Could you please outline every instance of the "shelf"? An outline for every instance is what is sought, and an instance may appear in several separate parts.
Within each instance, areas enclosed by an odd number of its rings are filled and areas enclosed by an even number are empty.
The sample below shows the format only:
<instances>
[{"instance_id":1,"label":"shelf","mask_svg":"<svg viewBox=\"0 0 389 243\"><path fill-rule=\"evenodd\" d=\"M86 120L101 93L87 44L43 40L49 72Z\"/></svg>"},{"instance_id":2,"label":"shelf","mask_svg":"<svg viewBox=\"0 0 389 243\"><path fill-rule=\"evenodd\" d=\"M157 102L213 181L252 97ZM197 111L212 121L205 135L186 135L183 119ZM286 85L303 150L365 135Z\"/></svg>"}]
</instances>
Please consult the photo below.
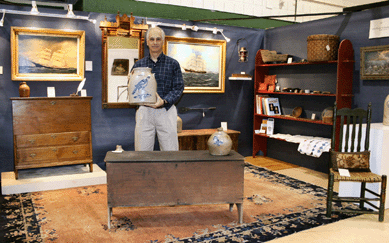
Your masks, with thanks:
<instances>
[{"instance_id":1,"label":"shelf","mask_svg":"<svg viewBox=\"0 0 389 243\"><path fill-rule=\"evenodd\" d=\"M354 51L350 40L342 40L339 45L338 52L338 60L330 61L308 62L282 63L264 63L260 49L255 56L254 95L254 111L253 158L260 150L266 157L268 152L267 142L269 138L282 141L287 141L287 138L277 137L270 137L265 134L255 134L256 130L260 129L263 119L271 118L278 119L278 130L292 133L300 131L304 131L304 133L313 135L317 134L321 134L326 137L330 135L330 131L333 125L331 120L313 120L309 118L296 118L289 115L272 115L256 114L257 102L256 96L266 95L274 98L278 98L280 103L284 102L288 103L289 108L297 106L300 102L309 106L306 110L311 110L317 104L324 107L325 105L332 106L335 100L338 106L338 109L352 106L352 97L354 97L352 88L354 68L355 63L354 58ZM271 92L264 90L259 90L262 84L267 82L266 75L277 75L282 74L282 78L286 80L285 82L292 87L296 85L312 91L331 91L327 94L317 93ZM288 160L295 160L295 158L289 158L285 151L278 151L282 157ZM320 73L330 73L321 77ZM326 82L326 78L330 78L330 82ZM336 84L333 80L336 74ZM308 115L303 117L310 117ZM276 152L271 150L272 153ZM288 114L287 112L282 114Z\"/></svg>"},{"instance_id":2,"label":"shelf","mask_svg":"<svg viewBox=\"0 0 389 243\"><path fill-rule=\"evenodd\" d=\"M301 93L285 92L276 92L262 91L258 92L257 90L257 94L264 94L281 95L297 95L314 96L323 96L336 97L336 94L321 94L305 93ZM353 96L351 95L341 95L344 96Z\"/></svg>"},{"instance_id":3,"label":"shelf","mask_svg":"<svg viewBox=\"0 0 389 243\"><path fill-rule=\"evenodd\" d=\"M227 79L232 80L247 80L251 81L252 79L252 77L230 77Z\"/></svg>"},{"instance_id":4,"label":"shelf","mask_svg":"<svg viewBox=\"0 0 389 243\"><path fill-rule=\"evenodd\" d=\"M267 138L275 139L278 140L288 142L284 139L283 139L271 137L267 135L262 133L263 134L253 134L256 136Z\"/></svg>"},{"instance_id":5,"label":"shelf","mask_svg":"<svg viewBox=\"0 0 389 243\"><path fill-rule=\"evenodd\" d=\"M320 120L314 120L306 118L296 118L291 116L283 115L272 116L261 114L255 114L255 116L259 116L269 118L281 119L285 120L289 120L303 122L318 124L325 125L332 125L332 123L327 123Z\"/></svg>"},{"instance_id":6,"label":"shelf","mask_svg":"<svg viewBox=\"0 0 389 243\"><path fill-rule=\"evenodd\" d=\"M338 64L338 61L336 60L334 61L326 61L314 62L310 62L292 63L287 63L269 64L259 64L255 66L257 67L269 67L286 66L292 66L309 65L315 65L332 64ZM356 61L352 60L344 60L341 62L346 63L353 63Z\"/></svg>"}]
</instances>

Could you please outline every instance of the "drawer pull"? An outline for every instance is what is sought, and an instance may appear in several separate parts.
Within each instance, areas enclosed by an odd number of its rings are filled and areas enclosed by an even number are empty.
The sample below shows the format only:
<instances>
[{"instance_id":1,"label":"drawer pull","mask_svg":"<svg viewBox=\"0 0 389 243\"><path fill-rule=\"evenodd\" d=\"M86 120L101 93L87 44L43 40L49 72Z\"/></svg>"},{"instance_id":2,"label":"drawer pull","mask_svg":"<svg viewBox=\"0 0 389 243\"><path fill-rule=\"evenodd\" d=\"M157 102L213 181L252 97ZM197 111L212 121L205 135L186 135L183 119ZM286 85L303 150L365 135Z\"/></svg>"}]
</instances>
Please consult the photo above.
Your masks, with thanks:
<instances>
[{"instance_id":1,"label":"drawer pull","mask_svg":"<svg viewBox=\"0 0 389 243\"><path fill-rule=\"evenodd\" d=\"M56 101L51 101L50 103L51 105L55 105L56 103Z\"/></svg>"},{"instance_id":2,"label":"drawer pull","mask_svg":"<svg viewBox=\"0 0 389 243\"><path fill-rule=\"evenodd\" d=\"M73 141L77 141L79 138L80 137L72 137Z\"/></svg>"},{"instance_id":3,"label":"drawer pull","mask_svg":"<svg viewBox=\"0 0 389 243\"><path fill-rule=\"evenodd\" d=\"M34 153L30 154L30 157L34 158L36 155L37 154Z\"/></svg>"},{"instance_id":4,"label":"drawer pull","mask_svg":"<svg viewBox=\"0 0 389 243\"><path fill-rule=\"evenodd\" d=\"M76 154L79 152L76 150L74 150L73 153Z\"/></svg>"},{"instance_id":5,"label":"drawer pull","mask_svg":"<svg viewBox=\"0 0 389 243\"><path fill-rule=\"evenodd\" d=\"M33 139L27 141L30 142L32 144L36 143L35 142L35 140Z\"/></svg>"},{"instance_id":6,"label":"drawer pull","mask_svg":"<svg viewBox=\"0 0 389 243\"><path fill-rule=\"evenodd\" d=\"M57 136L58 135L51 135L51 136L54 140Z\"/></svg>"},{"instance_id":7,"label":"drawer pull","mask_svg":"<svg viewBox=\"0 0 389 243\"><path fill-rule=\"evenodd\" d=\"M57 149L55 148L52 149L53 152L57 152Z\"/></svg>"}]
</instances>

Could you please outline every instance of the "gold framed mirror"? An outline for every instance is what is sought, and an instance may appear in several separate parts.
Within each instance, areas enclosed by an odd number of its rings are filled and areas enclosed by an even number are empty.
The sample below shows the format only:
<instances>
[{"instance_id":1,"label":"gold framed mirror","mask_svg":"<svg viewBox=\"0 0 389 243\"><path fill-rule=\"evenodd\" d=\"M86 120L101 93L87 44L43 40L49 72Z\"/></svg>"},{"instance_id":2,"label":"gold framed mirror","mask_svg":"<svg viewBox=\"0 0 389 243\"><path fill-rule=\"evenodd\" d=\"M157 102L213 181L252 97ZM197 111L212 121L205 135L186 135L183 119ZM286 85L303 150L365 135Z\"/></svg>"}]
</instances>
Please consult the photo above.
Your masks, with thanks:
<instances>
[{"instance_id":1,"label":"gold framed mirror","mask_svg":"<svg viewBox=\"0 0 389 243\"><path fill-rule=\"evenodd\" d=\"M134 24L135 19L132 15L129 17L125 14L122 16L118 13L116 17L116 22L109 22L105 17L105 20L100 22L100 28L102 32L102 108L130 108L135 106L129 106L126 89L128 73L136 61L144 57L144 41L146 32L148 29L148 25L143 22L140 24Z\"/></svg>"}]
</instances>

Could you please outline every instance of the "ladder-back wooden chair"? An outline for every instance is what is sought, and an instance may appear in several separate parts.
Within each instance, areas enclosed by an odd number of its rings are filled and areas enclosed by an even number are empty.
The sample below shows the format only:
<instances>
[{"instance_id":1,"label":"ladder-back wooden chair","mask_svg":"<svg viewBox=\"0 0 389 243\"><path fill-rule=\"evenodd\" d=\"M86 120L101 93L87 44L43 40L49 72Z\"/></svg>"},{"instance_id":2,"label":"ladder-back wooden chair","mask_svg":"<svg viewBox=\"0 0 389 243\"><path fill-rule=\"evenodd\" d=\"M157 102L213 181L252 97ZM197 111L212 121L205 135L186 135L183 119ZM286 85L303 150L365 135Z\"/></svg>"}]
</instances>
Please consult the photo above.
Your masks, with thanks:
<instances>
[{"instance_id":1,"label":"ladder-back wooden chair","mask_svg":"<svg viewBox=\"0 0 389 243\"><path fill-rule=\"evenodd\" d=\"M385 199L387 179L386 175L378 175L370 171L370 159L369 142L371 115L371 103L366 110L359 108L354 109L344 108L337 110L336 102L334 108L332 141L330 154L331 160L329 173L326 216L331 217L332 212L360 213L361 214L378 214L380 223L384 220L385 203ZM340 182L342 181L361 182L361 188L360 197L341 197L334 195L333 190L334 186L334 182ZM341 207L335 209L333 205L333 201L359 203L359 209L354 210ZM366 188L366 183L381 183L381 190L380 194ZM348 169L350 177L340 175L339 169ZM366 121L366 128L364 134L364 138L362 134L364 130L362 124ZM365 209L364 203L370 205L373 209ZM379 205L375 205L370 201L376 201ZM361 150L362 143L364 139L364 148ZM370 197L365 196L367 191Z\"/></svg>"}]
</instances>

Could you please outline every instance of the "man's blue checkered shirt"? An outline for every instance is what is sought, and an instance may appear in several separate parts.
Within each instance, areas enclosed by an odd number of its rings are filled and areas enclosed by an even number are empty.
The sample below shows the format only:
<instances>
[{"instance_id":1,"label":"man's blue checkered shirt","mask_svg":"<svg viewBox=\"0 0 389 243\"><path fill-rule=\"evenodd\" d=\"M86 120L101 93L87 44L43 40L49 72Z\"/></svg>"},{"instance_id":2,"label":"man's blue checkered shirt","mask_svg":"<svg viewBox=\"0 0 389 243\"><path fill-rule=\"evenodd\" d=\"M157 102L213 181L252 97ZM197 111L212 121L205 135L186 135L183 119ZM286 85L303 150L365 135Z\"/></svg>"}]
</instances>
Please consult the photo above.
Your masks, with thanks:
<instances>
[{"instance_id":1,"label":"man's blue checkered shirt","mask_svg":"<svg viewBox=\"0 0 389 243\"><path fill-rule=\"evenodd\" d=\"M152 69L152 74L154 72L157 83L157 92L160 96L160 97L168 102L164 107L168 110L172 105L178 101L182 94L184 89L184 83L180 66L178 62L174 59L161 53L156 63L151 59L150 55L147 56L139 60L134 64L133 68L140 67L148 67Z\"/></svg>"}]
</instances>

